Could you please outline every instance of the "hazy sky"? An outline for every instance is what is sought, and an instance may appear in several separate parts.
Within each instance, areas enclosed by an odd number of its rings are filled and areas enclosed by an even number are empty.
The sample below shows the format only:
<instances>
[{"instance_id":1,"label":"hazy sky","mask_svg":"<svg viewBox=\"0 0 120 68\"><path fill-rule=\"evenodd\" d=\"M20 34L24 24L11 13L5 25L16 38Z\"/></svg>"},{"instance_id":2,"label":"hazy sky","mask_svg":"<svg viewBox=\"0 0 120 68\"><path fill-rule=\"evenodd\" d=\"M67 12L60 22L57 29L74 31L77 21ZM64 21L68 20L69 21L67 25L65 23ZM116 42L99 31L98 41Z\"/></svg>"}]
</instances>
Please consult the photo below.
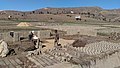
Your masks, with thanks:
<instances>
[{"instance_id":1,"label":"hazy sky","mask_svg":"<svg viewBox=\"0 0 120 68\"><path fill-rule=\"evenodd\" d=\"M97 6L101 7L105 9L113 9L120 8L120 0L0 0L0 10L17 10L26 11L33 10L41 8L50 7L77 7L92 6Z\"/></svg>"}]
</instances>

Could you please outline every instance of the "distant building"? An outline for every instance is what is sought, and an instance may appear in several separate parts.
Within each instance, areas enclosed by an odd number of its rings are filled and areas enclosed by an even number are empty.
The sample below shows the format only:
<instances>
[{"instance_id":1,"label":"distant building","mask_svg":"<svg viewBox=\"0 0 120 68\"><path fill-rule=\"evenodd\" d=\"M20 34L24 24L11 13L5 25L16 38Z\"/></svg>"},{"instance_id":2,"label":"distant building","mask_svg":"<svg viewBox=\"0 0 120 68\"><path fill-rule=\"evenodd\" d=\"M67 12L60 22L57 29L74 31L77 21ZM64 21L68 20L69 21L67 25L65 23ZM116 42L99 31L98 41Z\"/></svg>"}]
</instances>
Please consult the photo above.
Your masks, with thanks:
<instances>
[{"instance_id":1,"label":"distant building","mask_svg":"<svg viewBox=\"0 0 120 68\"><path fill-rule=\"evenodd\" d=\"M8 18L12 18L11 14L10 16L9 14Z\"/></svg>"},{"instance_id":2,"label":"distant building","mask_svg":"<svg viewBox=\"0 0 120 68\"><path fill-rule=\"evenodd\" d=\"M12 17L10 14L8 17L9 21Z\"/></svg>"},{"instance_id":3,"label":"distant building","mask_svg":"<svg viewBox=\"0 0 120 68\"><path fill-rule=\"evenodd\" d=\"M75 16L76 21L77 20L81 20L81 16L79 15L77 16Z\"/></svg>"},{"instance_id":4,"label":"distant building","mask_svg":"<svg viewBox=\"0 0 120 68\"><path fill-rule=\"evenodd\" d=\"M74 11L69 12L72 14L74 14Z\"/></svg>"}]
</instances>

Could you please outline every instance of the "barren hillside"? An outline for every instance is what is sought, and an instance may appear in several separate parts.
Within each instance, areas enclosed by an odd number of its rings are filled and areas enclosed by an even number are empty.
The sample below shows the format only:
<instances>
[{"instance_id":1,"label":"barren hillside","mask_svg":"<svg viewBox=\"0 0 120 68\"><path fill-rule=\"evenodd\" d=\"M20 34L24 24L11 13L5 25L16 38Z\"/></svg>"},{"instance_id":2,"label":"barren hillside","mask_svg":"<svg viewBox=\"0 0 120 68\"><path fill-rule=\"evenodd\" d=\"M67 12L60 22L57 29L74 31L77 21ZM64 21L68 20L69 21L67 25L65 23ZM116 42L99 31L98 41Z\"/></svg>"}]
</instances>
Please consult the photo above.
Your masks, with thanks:
<instances>
[{"instance_id":1,"label":"barren hillside","mask_svg":"<svg viewBox=\"0 0 120 68\"><path fill-rule=\"evenodd\" d=\"M92 20L93 21L101 21L116 22L120 22L120 9L113 9L109 10L103 9L99 7L83 7L67 8L54 8L49 7L45 8L39 9L32 11L25 11L27 12L20 11L8 10L0 11L0 19L5 20L9 19L12 20L22 20L37 21L48 21L52 22L59 21L65 22L63 21L72 22L76 21L75 16L76 16L80 15L82 19L82 21Z\"/></svg>"}]
</instances>

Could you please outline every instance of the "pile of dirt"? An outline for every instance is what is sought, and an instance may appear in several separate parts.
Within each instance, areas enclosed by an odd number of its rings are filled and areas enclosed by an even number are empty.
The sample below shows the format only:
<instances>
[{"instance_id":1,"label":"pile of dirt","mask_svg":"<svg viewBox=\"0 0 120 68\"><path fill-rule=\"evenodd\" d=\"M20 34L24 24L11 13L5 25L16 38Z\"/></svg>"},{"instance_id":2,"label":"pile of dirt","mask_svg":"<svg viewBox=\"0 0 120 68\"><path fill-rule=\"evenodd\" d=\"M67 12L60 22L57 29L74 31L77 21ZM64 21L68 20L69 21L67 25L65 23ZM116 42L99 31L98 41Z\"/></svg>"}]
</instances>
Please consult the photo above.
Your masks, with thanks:
<instances>
[{"instance_id":1,"label":"pile of dirt","mask_svg":"<svg viewBox=\"0 0 120 68\"><path fill-rule=\"evenodd\" d=\"M85 47L86 43L87 45L87 40L77 39L79 40L75 40L72 44L73 47Z\"/></svg>"},{"instance_id":2,"label":"pile of dirt","mask_svg":"<svg viewBox=\"0 0 120 68\"><path fill-rule=\"evenodd\" d=\"M26 22L22 22L17 25L19 27L28 27L33 25L31 24Z\"/></svg>"},{"instance_id":3,"label":"pile of dirt","mask_svg":"<svg viewBox=\"0 0 120 68\"><path fill-rule=\"evenodd\" d=\"M106 37L102 37L98 36L99 37L87 36L78 36L78 39L77 39L72 43L73 47L85 47L86 44L88 44L102 41L107 41L107 38Z\"/></svg>"}]
</instances>

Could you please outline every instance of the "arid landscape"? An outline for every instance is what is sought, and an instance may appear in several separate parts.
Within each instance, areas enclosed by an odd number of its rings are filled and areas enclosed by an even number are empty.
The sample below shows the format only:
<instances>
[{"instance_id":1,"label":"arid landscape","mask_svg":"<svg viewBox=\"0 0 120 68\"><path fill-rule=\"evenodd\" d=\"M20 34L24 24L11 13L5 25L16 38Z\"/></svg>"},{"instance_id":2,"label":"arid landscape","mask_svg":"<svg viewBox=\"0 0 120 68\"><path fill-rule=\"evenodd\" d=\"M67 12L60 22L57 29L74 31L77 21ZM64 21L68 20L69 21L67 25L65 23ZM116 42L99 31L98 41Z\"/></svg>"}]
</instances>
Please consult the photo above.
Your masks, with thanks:
<instances>
[{"instance_id":1,"label":"arid landscape","mask_svg":"<svg viewBox=\"0 0 120 68\"><path fill-rule=\"evenodd\" d=\"M9 54L5 57L0 57L0 68L120 68L120 9L110 9L110 10L99 8L101 7L83 7L63 8L56 8L48 7L46 8L39 9L32 11L23 11L5 10L1 10L0 13L0 39L3 39L8 44ZM41 44L40 55L33 53L37 50L33 42L29 40L29 35L31 31L34 31L35 35L40 39ZM59 43L58 47L54 47L55 40L55 36L54 38L55 33L54 30L58 30L59 38ZM13 35L10 34L13 33Z\"/></svg>"}]
</instances>

